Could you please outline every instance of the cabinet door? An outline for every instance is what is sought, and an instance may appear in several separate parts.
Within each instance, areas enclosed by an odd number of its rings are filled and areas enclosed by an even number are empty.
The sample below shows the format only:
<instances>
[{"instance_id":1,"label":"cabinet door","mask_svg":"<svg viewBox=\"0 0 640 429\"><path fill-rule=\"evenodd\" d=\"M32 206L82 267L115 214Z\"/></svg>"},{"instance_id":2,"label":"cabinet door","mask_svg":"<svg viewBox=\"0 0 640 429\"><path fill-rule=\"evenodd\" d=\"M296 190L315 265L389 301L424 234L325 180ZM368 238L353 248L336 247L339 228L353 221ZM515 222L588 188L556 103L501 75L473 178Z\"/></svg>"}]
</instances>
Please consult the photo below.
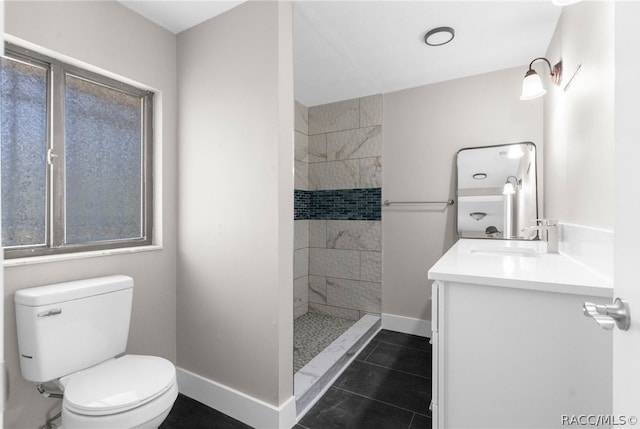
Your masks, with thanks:
<instances>
[{"instance_id":1,"label":"cabinet door","mask_svg":"<svg viewBox=\"0 0 640 429\"><path fill-rule=\"evenodd\" d=\"M540 291L447 282L438 291L439 312L438 331L438 427L510 429L523 428L563 428L563 416L599 414L607 415L611 414L612 342L611 332L593 328L594 322L584 316L580 310L584 301L602 302L603 298Z\"/></svg>"}]
</instances>

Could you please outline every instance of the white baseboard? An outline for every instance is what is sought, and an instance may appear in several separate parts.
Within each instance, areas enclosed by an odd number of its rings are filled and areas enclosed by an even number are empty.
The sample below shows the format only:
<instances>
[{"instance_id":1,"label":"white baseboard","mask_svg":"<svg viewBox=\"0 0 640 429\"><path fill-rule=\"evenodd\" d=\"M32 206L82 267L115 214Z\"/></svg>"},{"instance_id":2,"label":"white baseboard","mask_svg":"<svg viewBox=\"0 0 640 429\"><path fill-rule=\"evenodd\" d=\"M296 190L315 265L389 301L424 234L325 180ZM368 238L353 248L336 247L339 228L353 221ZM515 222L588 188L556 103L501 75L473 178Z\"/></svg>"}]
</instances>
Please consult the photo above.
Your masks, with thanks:
<instances>
[{"instance_id":1,"label":"white baseboard","mask_svg":"<svg viewBox=\"0 0 640 429\"><path fill-rule=\"evenodd\" d=\"M431 325L431 321L411 318L407 317L384 313L381 315L382 321L382 329L383 329L430 338L432 334Z\"/></svg>"},{"instance_id":2,"label":"white baseboard","mask_svg":"<svg viewBox=\"0 0 640 429\"><path fill-rule=\"evenodd\" d=\"M182 368L177 368L177 379L180 393L198 401L227 415L257 429L291 429L296 423L296 411L295 399L294 395L278 407L274 406L229 387L198 375Z\"/></svg>"}]
</instances>

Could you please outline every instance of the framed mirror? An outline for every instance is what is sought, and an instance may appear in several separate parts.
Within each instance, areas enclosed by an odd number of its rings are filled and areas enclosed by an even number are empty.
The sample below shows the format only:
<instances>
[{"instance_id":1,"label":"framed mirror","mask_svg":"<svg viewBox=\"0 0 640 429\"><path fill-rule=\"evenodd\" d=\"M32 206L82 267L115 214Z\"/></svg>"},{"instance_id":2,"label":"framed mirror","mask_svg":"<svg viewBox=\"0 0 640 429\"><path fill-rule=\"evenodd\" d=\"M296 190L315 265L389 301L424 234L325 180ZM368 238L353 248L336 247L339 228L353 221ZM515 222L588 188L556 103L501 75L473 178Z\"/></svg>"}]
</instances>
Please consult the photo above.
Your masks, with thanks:
<instances>
[{"instance_id":1,"label":"framed mirror","mask_svg":"<svg viewBox=\"0 0 640 429\"><path fill-rule=\"evenodd\" d=\"M538 215L537 199L536 146L531 142L523 142L509 144L461 149L457 154L457 229L459 238L479 238L532 240L537 237L536 232L522 231L526 227L534 225Z\"/></svg>"}]
</instances>

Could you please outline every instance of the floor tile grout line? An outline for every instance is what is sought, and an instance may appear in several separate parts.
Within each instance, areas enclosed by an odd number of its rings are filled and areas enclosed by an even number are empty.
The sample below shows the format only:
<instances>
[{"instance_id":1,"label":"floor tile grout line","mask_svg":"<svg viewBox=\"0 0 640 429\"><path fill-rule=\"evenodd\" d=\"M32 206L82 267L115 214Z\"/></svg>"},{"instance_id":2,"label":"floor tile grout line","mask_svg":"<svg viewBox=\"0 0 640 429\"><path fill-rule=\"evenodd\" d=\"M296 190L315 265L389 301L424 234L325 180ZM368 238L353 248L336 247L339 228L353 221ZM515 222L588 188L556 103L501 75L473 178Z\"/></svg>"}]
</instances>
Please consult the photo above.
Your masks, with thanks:
<instances>
[{"instance_id":1,"label":"floor tile grout line","mask_svg":"<svg viewBox=\"0 0 640 429\"><path fill-rule=\"evenodd\" d=\"M377 348L378 346L378 344L376 344L372 347L374 348L369 352L367 356L362 359L362 361L366 361ZM373 343L375 341L376 343L380 343L372 339L369 344Z\"/></svg>"},{"instance_id":2,"label":"floor tile grout line","mask_svg":"<svg viewBox=\"0 0 640 429\"><path fill-rule=\"evenodd\" d=\"M416 413L414 412L412 415L412 417L408 427L408 429L410 429L412 425L414 420L415 420Z\"/></svg>"},{"instance_id":3,"label":"floor tile grout line","mask_svg":"<svg viewBox=\"0 0 640 429\"><path fill-rule=\"evenodd\" d=\"M376 367L390 370L399 372L404 374L418 377L424 379L432 381L432 378L417 374L397 369L379 364L378 364L364 360L360 360L362 361L357 361L359 362L371 365Z\"/></svg>"},{"instance_id":4,"label":"floor tile grout line","mask_svg":"<svg viewBox=\"0 0 640 429\"><path fill-rule=\"evenodd\" d=\"M377 340L374 338L375 341L382 343L399 347L402 347L413 350L423 351L430 354L432 353L431 349L427 350L421 348L413 347L405 345L401 345L399 344L377 339Z\"/></svg>"},{"instance_id":5,"label":"floor tile grout line","mask_svg":"<svg viewBox=\"0 0 640 429\"><path fill-rule=\"evenodd\" d=\"M399 409L409 412L413 414L419 414L424 415L422 414L417 412L406 408L377 399L369 397L365 395L345 389L340 387L333 386L331 387L351 394L367 399L383 404Z\"/></svg>"}]
</instances>

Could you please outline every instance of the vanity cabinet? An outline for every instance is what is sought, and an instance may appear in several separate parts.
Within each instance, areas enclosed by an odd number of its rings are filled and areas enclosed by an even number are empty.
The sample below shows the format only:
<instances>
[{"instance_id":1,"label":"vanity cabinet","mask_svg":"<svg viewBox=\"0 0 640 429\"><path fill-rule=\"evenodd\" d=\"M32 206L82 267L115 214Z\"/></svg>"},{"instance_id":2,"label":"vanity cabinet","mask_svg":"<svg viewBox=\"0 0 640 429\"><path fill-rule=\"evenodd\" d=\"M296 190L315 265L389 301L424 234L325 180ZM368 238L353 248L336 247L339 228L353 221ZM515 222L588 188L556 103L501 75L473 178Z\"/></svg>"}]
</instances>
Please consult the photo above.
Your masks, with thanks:
<instances>
[{"instance_id":1,"label":"vanity cabinet","mask_svg":"<svg viewBox=\"0 0 640 429\"><path fill-rule=\"evenodd\" d=\"M432 389L432 419L434 428L567 428L569 419L575 416L608 415L612 414L612 332L603 330L582 313L583 302L589 301L601 304L611 303L611 288L585 287L579 284L552 284L548 272L540 274L547 278L526 278L527 261L511 256L507 262L525 271L522 278L482 274L482 265L505 263L496 259L471 260L462 265L460 260L452 264L436 264L428 276L435 280L432 286ZM541 259L535 262L539 268L550 266ZM461 274L460 265L467 271Z\"/></svg>"}]
</instances>

